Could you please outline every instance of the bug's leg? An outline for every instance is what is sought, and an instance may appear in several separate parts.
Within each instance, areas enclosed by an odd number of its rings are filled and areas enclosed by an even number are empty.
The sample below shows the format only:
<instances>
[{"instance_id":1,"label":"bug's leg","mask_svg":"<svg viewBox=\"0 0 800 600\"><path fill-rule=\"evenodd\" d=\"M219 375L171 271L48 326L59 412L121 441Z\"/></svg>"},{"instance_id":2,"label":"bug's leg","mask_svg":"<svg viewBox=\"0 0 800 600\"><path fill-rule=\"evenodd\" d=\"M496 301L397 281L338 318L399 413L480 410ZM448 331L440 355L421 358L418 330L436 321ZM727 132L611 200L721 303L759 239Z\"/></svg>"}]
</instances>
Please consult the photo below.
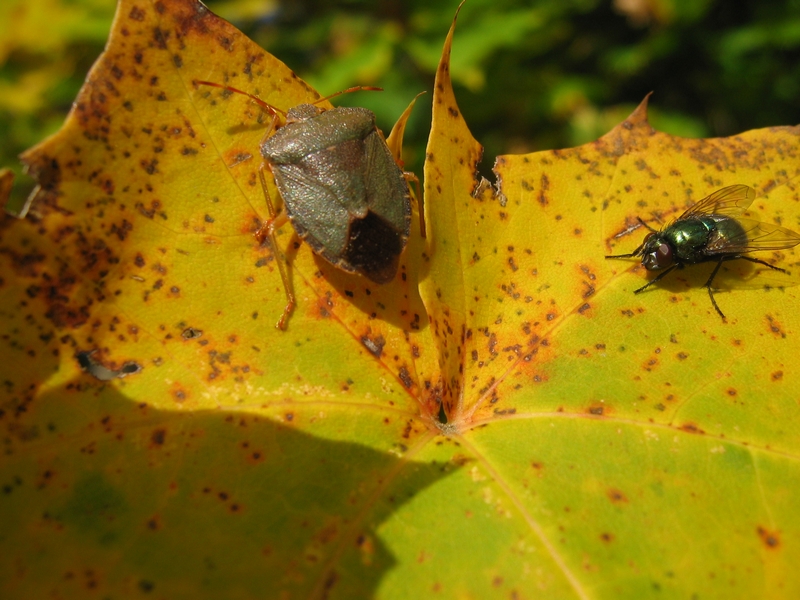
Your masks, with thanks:
<instances>
[{"instance_id":1,"label":"bug's leg","mask_svg":"<svg viewBox=\"0 0 800 600\"><path fill-rule=\"evenodd\" d=\"M713 293L711 285L719 270L722 264L727 258L721 258L717 263L710 276L704 286L707 288L711 301L715 309L724 321L726 318L717 304L715 299Z\"/></svg>"},{"instance_id":2,"label":"bug's leg","mask_svg":"<svg viewBox=\"0 0 800 600\"><path fill-rule=\"evenodd\" d=\"M259 176L270 214L270 218L255 232L254 236L262 244L267 237L280 274L286 295L287 303L281 316L276 325L277 329L285 329L286 322L295 305L295 298L291 288L291 282L284 267L284 258L280 254L275 234L275 230L284 224L288 219L285 211L275 212L268 189L264 172L268 167L264 161L259 168Z\"/></svg>"},{"instance_id":3,"label":"bug's leg","mask_svg":"<svg viewBox=\"0 0 800 600\"><path fill-rule=\"evenodd\" d=\"M676 268L683 267L679 264L673 264L653 279L643 286L635 290L634 289L634 294L638 294L659 281Z\"/></svg>"},{"instance_id":4,"label":"bug's leg","mask_svg":"<svg viewBox=\"0 0 800 600\"><path fill-rule=\"evenodd\" d=\"M426 239L426 228L424 216L424 209L419 178L412 172L403 171L403 176L407 183L413 182L415 187L415 197L417 205L417 209L419 214L420 228L421 237Z\"/></svg>"},{"instance_id":5,"label":"bug's leg","mask_svg":"<svg viewBox=\"0 0 800 600\"><path fill-rule=\"evenodd\" d=\"M269 218L254 234L259 243L263 243L266 238L274 236L274 230L279 228L286 223L288 218L284 210L278 211L272 202L268 189L266 180L265 171L268 167L266 161L263 161L259 167L259 176L269 214ZM272 119L264 134L260 143L260 148L272 134L276 128L278 121L278 112L271 111Z\"/></svg>"},{"instance_id":6,"label":"bug's leg","mask_svg":"<svg viewBox=\"0 0 800 600\"><path fill-rule=\"evenodd\" d=\"M261 184L265 194L268 206L270 210L270 218L265 221L253 234L259 244L263 244L266 239L274 237L274 231L280 228L288 222L288 214L284 211L274 211L272 205L266 184L266 180L263 173L264 167L259 167L259 175L261 180Z\"/></svg>"},{"instance_id":7,"label":"bug's leg","mask_svg":"<svg viewBox=\"0 0 800 600\"><path fill-rule=\"evenodd\" d=\"M259 177L269 213L269 217L253 235L261 245L267 238L282 280L287 301L282 314L275 326L279 329L285 329L287 320L295 305L295 298L292 290L291 281L284 267L285 258L281 256L278 247L275 231L285 224L288 220L288 216L285 210L276 209L268 189L265 171L269 168L266 161L262 161L259 167ZM277 126L279 118L279 113L268 105L264 105L265 109L269 111L272 117L270 125L266 129L261 141L260 146L272 135Z\"/></svg>"},{"instance_id":8,"label":"bug's leg","mask_svg":"<svg viewBox=\"0 0 800 600\"><path fill-rule=\"evenodd\" d=\"M741 255L735 258L740 258L752 262L764 265L770 268L784 273L789 273L785 269L775 266L763 260L747 256Z\"/></svg>"},{"instance_id":9,"label":"bug's leg","mask_svg":"<svg viewBox=\"0 0 800 600\"><path fill-rule=\"evenodd\" d=\"M267 167L266 162L262 161L259 167L259 176L269 213L269 219L253 234L260 245L269 237L271 249L280 273L287 299L287 303L281 316L276 325L280 329L285 329L287 319L295 304L295 298L291 289L291 283L284 268L283 258L279 256L279 251L274 231L284 224L288 218L284 211L277 212L273 204L267 186L264 171ZM208 81L192 80L195 86L209 86L246 96L253 101L271 116L271 121L262 138L260 146L272 135L278 124L281 115L286 118L285 112L265 102L257 96L231 86Z\"/></svg>"}]
</instances>

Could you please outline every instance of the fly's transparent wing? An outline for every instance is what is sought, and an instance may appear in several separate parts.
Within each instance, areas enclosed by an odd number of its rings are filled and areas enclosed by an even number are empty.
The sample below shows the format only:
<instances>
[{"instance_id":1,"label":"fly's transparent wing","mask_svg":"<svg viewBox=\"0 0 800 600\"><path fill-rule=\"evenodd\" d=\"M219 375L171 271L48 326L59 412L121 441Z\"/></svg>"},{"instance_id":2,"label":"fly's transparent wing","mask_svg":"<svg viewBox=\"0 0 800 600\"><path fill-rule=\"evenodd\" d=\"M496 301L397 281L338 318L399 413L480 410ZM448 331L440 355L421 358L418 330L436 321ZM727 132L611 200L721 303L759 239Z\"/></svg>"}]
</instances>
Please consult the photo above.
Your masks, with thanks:
<instances>
[{"instance_id":1,"label":"fly's transparent wing","mask_svg":"<svg viewBox=\"0 0 800 600\"><path fill-rule=\"evenodd\" d=\"M720 226L718 230L719 233L715 239L710 240L706 248L707 254L737 254L758 251L778 250L790 248L800 243L800 234L781 226L745 218L729 219L735 222L736 226Z\"/></svg>"},{"instance_id":2,"label":"fly's transparent wing","mask_svg":"<svg viewBox=\"0 0 800 600\"><path fill-rule=\"evenodd\" d=\"M714 214L732 216L739 216L748 208L755 198L755 191L747 185L739 184L720 189L699 201L681 215L678 220L689 217Z\"/></svg>"}]
</instances>

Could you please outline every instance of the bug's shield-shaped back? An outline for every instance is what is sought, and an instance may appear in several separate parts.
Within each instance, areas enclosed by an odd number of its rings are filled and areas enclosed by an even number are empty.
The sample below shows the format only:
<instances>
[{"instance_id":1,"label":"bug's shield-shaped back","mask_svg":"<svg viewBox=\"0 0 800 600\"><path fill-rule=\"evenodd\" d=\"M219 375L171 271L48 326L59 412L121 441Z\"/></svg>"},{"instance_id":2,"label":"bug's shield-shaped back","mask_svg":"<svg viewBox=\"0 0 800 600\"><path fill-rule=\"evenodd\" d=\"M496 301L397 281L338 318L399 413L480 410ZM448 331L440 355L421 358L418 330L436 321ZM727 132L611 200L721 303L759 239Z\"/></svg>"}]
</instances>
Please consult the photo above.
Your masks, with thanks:
<instances>
[{"instance_id":1,"label":"bug's shield-shaped back","mask_svg":"<svg viewBox=\"0 0 800 600\"><path fill-rule=\"evenodd\" d=\"M410 214L410 198L407 183L374 123L374 115L366 109L350 108L336 108L311 116L296 111L297 120L286 125L264 144L262 152L269 163L289 217L298 234L321 256L343 270L361 273L377 283L389 282L396 273L400 255L409 234Z\"/></svg>"},{"instance_id":2,"label":"bug's shield-shaped back","mask_svg":"<svg viewBox=\"0 0 800 600\"><path fill-rule=\"evenodd\" d=\"M295 163L274 165L272 171L284 202L285 209L299 235L329 261L349 271L355 270L339 263L337 257L342 257L349 241L349 220L362 218L367 214L366 187L362 177L351 175L363 171L363 140L351 140L300 158Z\"/></svg>"}]
</instances>

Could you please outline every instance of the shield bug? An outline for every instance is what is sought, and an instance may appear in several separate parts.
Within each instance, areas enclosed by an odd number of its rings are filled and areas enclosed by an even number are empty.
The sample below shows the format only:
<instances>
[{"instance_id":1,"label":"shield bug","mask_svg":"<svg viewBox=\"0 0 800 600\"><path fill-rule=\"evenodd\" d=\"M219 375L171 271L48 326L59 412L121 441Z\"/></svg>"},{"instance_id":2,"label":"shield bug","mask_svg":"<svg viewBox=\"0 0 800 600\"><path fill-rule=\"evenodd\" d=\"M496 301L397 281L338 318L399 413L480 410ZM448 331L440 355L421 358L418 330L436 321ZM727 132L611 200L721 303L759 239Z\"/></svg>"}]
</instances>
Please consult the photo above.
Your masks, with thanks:
<instances>
[{"instance_id":1,"label":"shield bug","mask_svg":"<svg viewBox=\"0 0 800 600\"><path fill-rule=\"evenodd\" d=\"M662 271L656 277L633 292L638 294L662 279L674 269L705 262L717 262L705 284L714 308L721 317L725 318L713 295L712 284L723 262L740 259L764 265L775 271L788 272L763 260L746 255L756 251L779 250L792 247L800 243L800 234L777 225L760 222L739 216L748 208L755 198L755 190L742 184L723 188L702 199L661 230L655 230L640 219L641 224L650 230L641 245L630 254L608 255L604 258L611 259L641 257L642 264L648 271Z\"/></svg>"},{"instance_id":2,"label":"shield bug","mask_svg":"<svg viewBox=\"0 0 800 600\"><path fill-rule=\"evenodd\" d=\"M319 100L314 104L301 104L284 112L253 95L235 88L207 81L194 81L198 85L207 85L248 96L273 117L260 145L262 158L259 173L270 217L255 234L260 243L269 238L273 252L277 253L275 230L289 220L297 234L316 253L338 268L351 273L358 273L381 285L394 279L402 252L409 236L411 215L410 194L406 176L395 161L381 132L377 129L374 114L366 108L339 107L327 110L314 105L340 94L368 88L355 87ZM283 329L296 301L280 259L276 257L288 301L276 327ZM283 202L283 209L276 211L268 190L264 170L270 170Z\"/></svg>"}]
</instances>

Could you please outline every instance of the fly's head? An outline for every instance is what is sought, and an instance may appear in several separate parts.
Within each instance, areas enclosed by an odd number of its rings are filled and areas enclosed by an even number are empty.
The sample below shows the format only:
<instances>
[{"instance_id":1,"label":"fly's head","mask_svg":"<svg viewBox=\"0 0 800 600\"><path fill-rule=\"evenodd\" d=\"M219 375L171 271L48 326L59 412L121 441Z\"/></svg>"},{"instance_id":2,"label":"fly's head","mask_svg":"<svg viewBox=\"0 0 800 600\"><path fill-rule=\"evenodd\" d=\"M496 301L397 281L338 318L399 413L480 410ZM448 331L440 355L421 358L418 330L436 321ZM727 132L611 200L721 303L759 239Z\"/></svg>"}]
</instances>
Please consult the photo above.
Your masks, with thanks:
<instances>
[{"instance_id":1,"label":"fly's head","mask_svg":"<svg viewBox=\"0 0 800 600\"><path fill-rule=\"evenodd\" d=\"M675 263L673 247L657 233L649 233L646 237L638 253L642 258L642 264L648 271L657 271L671 266Z\"/></svg>"}]
</instances>

